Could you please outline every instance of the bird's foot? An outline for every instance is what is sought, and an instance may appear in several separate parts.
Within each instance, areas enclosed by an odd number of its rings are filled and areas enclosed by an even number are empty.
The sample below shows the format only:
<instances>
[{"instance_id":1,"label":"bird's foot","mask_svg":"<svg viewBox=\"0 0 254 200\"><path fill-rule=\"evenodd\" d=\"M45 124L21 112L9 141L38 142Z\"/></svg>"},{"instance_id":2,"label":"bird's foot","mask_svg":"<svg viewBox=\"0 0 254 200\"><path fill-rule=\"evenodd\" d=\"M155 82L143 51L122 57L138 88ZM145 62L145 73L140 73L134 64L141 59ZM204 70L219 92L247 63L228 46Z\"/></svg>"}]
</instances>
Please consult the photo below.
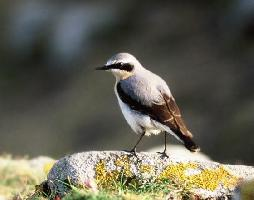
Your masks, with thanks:
<instances>
[{"instance_id":1,"label":"bird's foot","mask_svg":"<svg viewBox=\"0 0 254 200\"><path fill-rule=\"evenodd\" d=\"M161 158L169 158L169 157L166 152L167 151L162 151L164 152L156 152L161 155Z\"/></svg>"},{"instance_id":2,"label":"bird's foot","mask_svg":"<svg viewBox=\"0 0 254 200\"><path fill-rule=\"evenodd\" d=\"M123 150L126 152L130 154L130 156L135 156L137 159L138 156L137 155L136 148L134 148L130 150Z\"/></svg>"}]
</instances>

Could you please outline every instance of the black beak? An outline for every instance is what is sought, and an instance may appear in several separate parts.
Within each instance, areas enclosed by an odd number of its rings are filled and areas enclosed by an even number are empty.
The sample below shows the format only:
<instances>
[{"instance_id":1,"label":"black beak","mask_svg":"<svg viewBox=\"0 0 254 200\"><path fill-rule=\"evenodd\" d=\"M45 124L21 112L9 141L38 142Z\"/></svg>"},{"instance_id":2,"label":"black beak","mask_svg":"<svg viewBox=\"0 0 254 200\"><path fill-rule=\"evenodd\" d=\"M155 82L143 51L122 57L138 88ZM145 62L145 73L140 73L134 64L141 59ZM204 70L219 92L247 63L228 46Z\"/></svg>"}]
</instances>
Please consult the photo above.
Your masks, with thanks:
<instances>
[{"instance_id":1,"label":"black beak","mask_svg":"<svg viewBox=\"0 0 254 200\"><path fill-rule=\"evenodd\" d=\"M108 66L105 65L101 67L97 67L96 70L108 70L109 69Z\"/></svg>"}]
</instances>

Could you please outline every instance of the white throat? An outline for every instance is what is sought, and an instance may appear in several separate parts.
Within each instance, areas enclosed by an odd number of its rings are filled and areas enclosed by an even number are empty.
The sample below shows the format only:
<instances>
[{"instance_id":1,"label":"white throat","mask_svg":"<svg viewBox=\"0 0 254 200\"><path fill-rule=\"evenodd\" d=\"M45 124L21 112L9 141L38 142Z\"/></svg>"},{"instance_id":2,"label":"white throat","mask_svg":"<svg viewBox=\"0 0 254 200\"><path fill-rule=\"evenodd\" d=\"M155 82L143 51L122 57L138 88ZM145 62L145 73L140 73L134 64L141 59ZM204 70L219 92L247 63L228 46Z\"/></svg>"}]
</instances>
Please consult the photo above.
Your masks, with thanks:
<instances>
[{"instance_id":1,"label":"white throat","mask_svg":"<svg viewBox=\"0 0 254 200\"><path fill-rule=\"evenodd\" d=\"M123 70L113 69L111 71L112 73L115 77L117 81L126 79L133 75L133 72L128 72Z\"/></svg>"}]
</instances>

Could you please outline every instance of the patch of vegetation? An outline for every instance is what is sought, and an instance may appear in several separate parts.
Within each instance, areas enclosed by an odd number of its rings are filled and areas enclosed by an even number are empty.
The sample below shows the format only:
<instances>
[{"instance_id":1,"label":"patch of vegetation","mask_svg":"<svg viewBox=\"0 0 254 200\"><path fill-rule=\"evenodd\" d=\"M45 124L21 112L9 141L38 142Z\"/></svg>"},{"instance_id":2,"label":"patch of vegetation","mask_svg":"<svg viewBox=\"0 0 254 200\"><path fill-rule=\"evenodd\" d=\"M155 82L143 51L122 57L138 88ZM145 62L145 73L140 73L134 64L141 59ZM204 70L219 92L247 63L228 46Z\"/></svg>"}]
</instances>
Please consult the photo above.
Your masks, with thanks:
<instances>
[{"instance_id":1,"label":"patch of vegetation","mask_svg":"<svg viewBox=\"0 0 254 200\"><path fill-rule=\"evenodd\" d=\"M173 188L169 188L173 186L175 190L176 185L171 181L167 179L161 181L153 182L148 182L150 181L144 182L139 182L138 179L134 178L126 177L122 172L121 176L119 176L117 180L113 181L115 182L115 191L116 191L120 194L127 193L125 192L133 193L138 195L142 195L146 193L153 196L163 196L169 193Z\"/></svg>"},{"instance_id":2,"label":"patch of vegetation","mask_svg":"<svg viewBox=\"0 0 254 200\"><path fill-rule=\"evenodd\" d=\"M24 199L28 199L30 195L35 191L35 185L41 182L46 179L47 171L47 167L53 160L49 158L41 157L36 159L30 160L26 158L13 158L9 155L5 155L0 157L0 197L8 199L17 199L21 200Z\"/></svg>"},{"instance_id":3,"label":"patch of vegetation","mask_svg":"<svg viewBox=\"0 0 254 200\"><path fill-rule=\"evenodd\" d=\"M248 182L247 182L242 185L241 188L241 199L248 200L253 200L254 198L254 182L253 180Z\"/></svg>"},{"instance_id":4,"label":"patch of vegetation","mask_svg":"<svg viewBox=\"0 0 254 200\"><path fill-rule=\"evenodd\" d=\"M71 189L70 193L63 198L63 200L127 200L131 199L140 200L156 200L165 199L167 195L175 199L178 197L182 199L190 199L190 195L188 191L185 191L182 187L178 186L171 181L167 179L163 180L159 182L152 182L140 183L136 181L131 180L122 173L122 175L118 177L118 179L114 181L115 186L110 189L100 188L95 192L92 188L88 189L84 187L82 188L78 188L74 186L68 185ZM57 196L53 199L59 199Z\"/></svg>"},{"instance_id":5,"label":"patch of vegetation","mask_svg":"<svg viewBox=\"0 0 254 200\"><path fill-rule=\"evenodd\" d=\"M121 176L118 176L116 180L114 180L114 186L111 186L111 189L106 189L102 187L92 187L85 185L78 187L71 185L71 183L67 181L60 181L70 189L69 193L61 200L127 200L131 199L140 200L157 200L166 199L166 197L171 197L176 200L178 197L182 199L190 199L190 195L189 192L167 179L156 182L148 182L142 183L126 177L124 173L121 173ZM43 191L46 187L45 186L45 182L37 187L37 193L33 195L33 198L29 198L30 200L34 199L41 200L40 197L47 193ZM53 194L47 197L49 199L60 200L61 198L53 191L51 191Z\"/></svg>"},{"instance_id":6,"label":"patch of vegetation","mask_svg":"<svg viewBox=\"0 0 254 200\"><path fill-rule=\"evenodd\" d=\"M128 200L126 199L144 200L163 199L157 196L157 197L154 195L152 195L149 193L142 193L138 194L131 191L130 190L122 191L119 193L111 191L106 191L92 192L88 190L84 189L74 189L67 195L62 199L65 200Z\"/></svg>"},{"instance_id":7,"label":"patch of vegetation","mask_svg":"<svg viewBox=\"0 0 254 200\"><path fill-rule=\"evenodd\" d=\"M168 179L154 180L153 179L151 166L144 165L140 165L140 171L142 171L141 176L146 175L152 176L150 181L148 177L147 182L143 182L141 177L136 177L130 170L130 165L127 157L124 159L119 159L115 161L116 166L121 168L123 170L117 170L107 171L105 165L103 161L99 162L96 168L96 180L100 191L101 190L105 190L113 192L118 195L125 199L125 195L133 195L136 197L133 199L161 199L171 192L176 190L176 188L179 189L173 182Z\"/></svg>"},{"instance_id":8,"label":"patch of vegetation","mask_svg":"<svg viewBox=\"0 0 254 200\"><path fill-rule=\"evenodd\" d=\"M73 189L72 190L72 191L62 199L65 200L120 200L124 199L122 197L118 195L114 195L107 192L101 192L95 193L84 189L80 189L77 188Z\"/></svg>"},{"instance_id":9,"label":"patch of vegetation","mask_svg":"<svg viewBox=\"0 0 254 200\"><path fill-rule=\"evenodd\" d=\"M159 183L153 183L135 184L129 183L127 177L121 176L119 180L115 180L115 186L113 190L107 190L103 188L99 188L95 190L91 188L87 188L84 186L79 188L72 185L67 185L70 189L69 193L62 200L125 200L129 199L142 200L165 199L166 196L173 191L173 194L176 189L174 185L171 181L167 180ZM30 200L35 199L39 200L41 196L45 195L42 190L43 188L41 184L41 186L37 188L41 190L37 190L37 194L33 194L33 198L29 198ZM61 198L57 195L49 196L46 198L51 199L60 200ZM65 181L64 184L68 184ZM179 193L179 189L177 193Z\"/></svg>"}]
</instances>

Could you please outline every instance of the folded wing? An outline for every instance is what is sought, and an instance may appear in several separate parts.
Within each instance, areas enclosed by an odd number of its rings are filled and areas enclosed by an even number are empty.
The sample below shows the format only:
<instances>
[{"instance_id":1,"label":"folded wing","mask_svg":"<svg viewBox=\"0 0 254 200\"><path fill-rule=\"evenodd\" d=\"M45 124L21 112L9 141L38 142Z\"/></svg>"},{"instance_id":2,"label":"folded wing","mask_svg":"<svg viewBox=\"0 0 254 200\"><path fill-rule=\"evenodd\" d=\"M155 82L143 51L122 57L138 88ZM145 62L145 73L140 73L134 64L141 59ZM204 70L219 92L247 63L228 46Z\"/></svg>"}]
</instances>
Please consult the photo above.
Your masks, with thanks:
<instances>
[{"instance_id":1,"label":"folded wing","mask_svg":"<svg viewBox=\"0 0 254 200\"><path fill-rule=\"evenodd\" d=\"M149 104L142 102L142 99L140 99L140 95L135 97L135 92L129 92L127 88L123 87L121 82L119 82L116 87L117 87L117 91L121 100L125 103L129 105L132 109L146 115L150 116L154 120L164 125L168 126L185 145L189 150L194 151L198 151L198 146L191 140L192 136L191 132L187 128L183 120L179 109L173 97L166 94L159 90L159 95L162 95L158 99L162 100L154 102L149 102Z\"/></svg>"}]
</instances>

